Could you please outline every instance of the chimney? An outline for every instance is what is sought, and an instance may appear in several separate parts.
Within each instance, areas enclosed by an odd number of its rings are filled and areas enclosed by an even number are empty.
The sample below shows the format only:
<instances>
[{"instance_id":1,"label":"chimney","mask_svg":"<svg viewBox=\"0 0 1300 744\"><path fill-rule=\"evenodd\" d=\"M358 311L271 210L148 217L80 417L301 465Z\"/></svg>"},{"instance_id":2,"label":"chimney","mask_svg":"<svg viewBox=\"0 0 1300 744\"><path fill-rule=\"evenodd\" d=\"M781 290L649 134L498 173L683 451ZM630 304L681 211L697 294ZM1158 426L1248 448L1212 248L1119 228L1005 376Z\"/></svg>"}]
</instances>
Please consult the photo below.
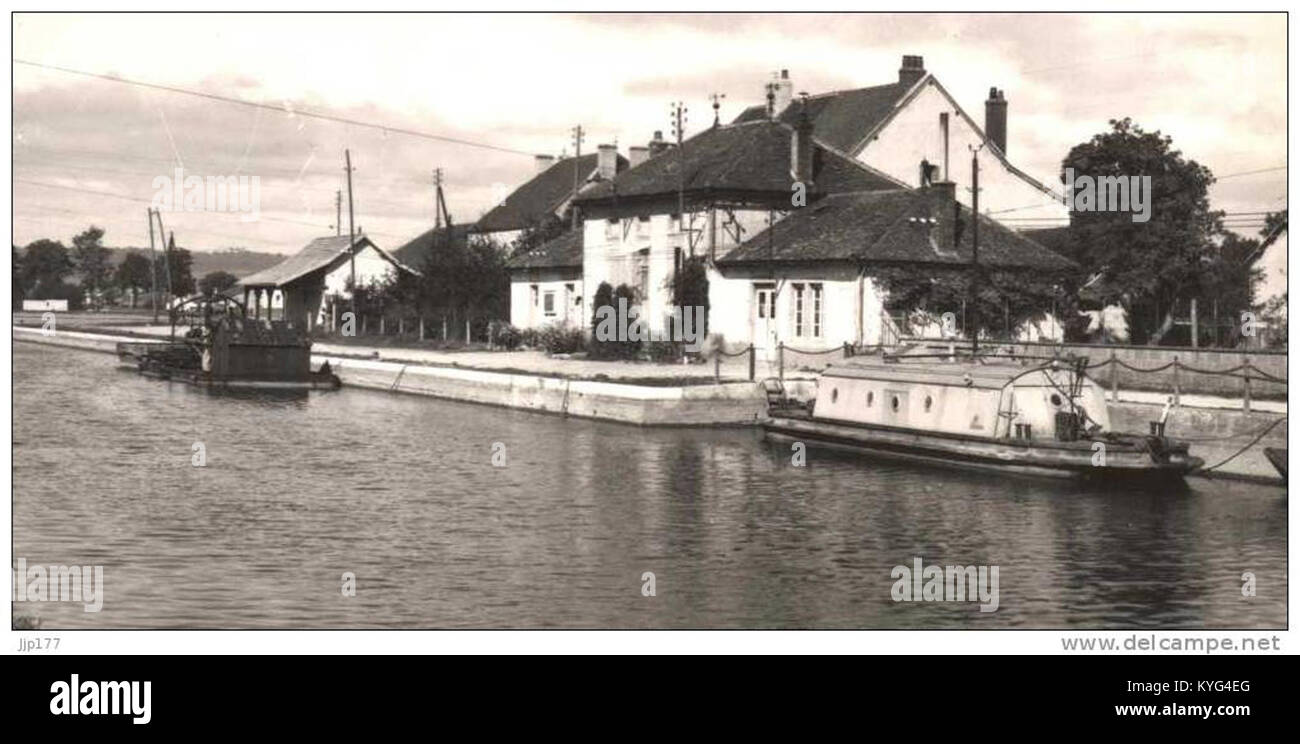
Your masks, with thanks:
<instances>
[{"instance_id":1,"label":"chimney","mask_svg":"<svg viewBox=\"0 0 1300 744\"><path fill-rule=\"evenodd\" d=\"M800 107L791 142L791 170L795 180L810 188L813 183L813 167L814 147L812 138L813 130L813 124L807 113L806 98L799 103Z\"/></svg>"},{"instance_id":2,"label":"chimney","mask_svg":"<svg viewBox=\"0 0 1300 744\"><path fill-rule=\"evenodd\" d=\"M598 178L601 180L610 180L614 178L617 173L617 162L618 156L616 146L612 144L600 144L598 148L597 168L598 172Z\"/></svg>"},{"instance_id":3,"label":"chimney","mask_svg":"<svg viewBox=\"0 0 1300 744\"><path fill-rule=\"evenodd\" d=\"M655 130L653 138L648 145L649 153L652 158L660 154L669 148L670 144L664 140L661 130Z\"/></svg>"},{"instance_id":4,"label":"chimney","mask_svg":"<svg viewBox=\"0 0 1300 744\"><path fill-rule=\"evenodd\" d=\"M772 84L773 97L772 102L772 112L774 117L778 117L793 101L793 84L790 78L788 69L782 69Z\"/></svg>"},{"instance_id":5,"label":"chimney","mask_svg":"<svg viewBox=\"0 0 1300 744\"><path fill-rule=\"evenodd\" d=\"M988 139L995 144L1001 153L1005 156L1007 152L1007 102L1003 92L994 87L990 87L989 96L985 103L985 134Z\"/></svg>"},{"instance_id":6,"label":"chimney","mask_svg":"<svg viewBox=\"0 0 1300 744\"><path fill-rule=\"evenodd\" d=\"M535 157L536 172L539 174L549 169L555 162L555 157L552 155L537 154Z\"/></svg>"},{"instance_id":7,"label":"chimney","mask_svg":"<svg viewBox=\"0 0 1300 744\"><path fill-rule=\"evenodd\" d=\"M935 181L923 190L932 203L938 205L949 205L956 200L956 184L951 181Z\"/></svg>"},{"instance_id":8,"label":"chimney","mask_svg":"<svg viewBox=\"0 0 1300 744\"><path fill-rule=\"evenodd\" d=\"M650 151L648 146L633 146L629 148L629 167L634 168L650 158Z\"/></svg>"},{"instance_id":9,"label":"chimney","mask_svg":"<svg viewBox=\"0 0 1300 744\"><path fill-rule=\"evenodd\" d=\"M902 65L898 72L899 78L899 84L909 89L926 74L923 63L923 57L918 55L904 55L902 58Z\"/></svg>"},{"instance_id":10,"label":"chimney","mask_svg":"<svg viewBox=\"0 0 1300 744\"><path fill-rule=\"evenodd\" d=\"M926 214L917 215L916 223L927 228L937 245L959 245L964 228L960 205L956 199L956 183L949 181L936 181L917 190L922 197L926 208Z\"/></svg>"}]
</instances>

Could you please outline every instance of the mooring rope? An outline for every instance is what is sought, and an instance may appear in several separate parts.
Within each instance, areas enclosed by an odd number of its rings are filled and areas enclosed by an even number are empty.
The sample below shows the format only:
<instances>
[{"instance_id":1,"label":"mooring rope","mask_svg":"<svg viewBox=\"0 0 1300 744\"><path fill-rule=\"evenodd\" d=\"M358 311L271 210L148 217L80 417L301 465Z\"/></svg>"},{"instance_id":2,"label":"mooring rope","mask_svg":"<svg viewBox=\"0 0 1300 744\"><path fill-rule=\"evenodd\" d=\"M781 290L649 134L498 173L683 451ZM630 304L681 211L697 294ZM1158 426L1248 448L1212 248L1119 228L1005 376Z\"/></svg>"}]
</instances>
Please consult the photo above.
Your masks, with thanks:
<instances>
[{"instance_id":1,"label":"mooring rope","mask_svg":"<svg viewBox=\"0 0 1300 744\"><path fill-rule=\"evenodd\" d=\"M1279 424L1286 420L1286 416L1278 419L1262 431L1247 444L1231 456L1211 466L1199 468L1196 472L1207 472L1215 469L1229 462L1245 452L1256 444Z\"/></svg>"}]
</instances>

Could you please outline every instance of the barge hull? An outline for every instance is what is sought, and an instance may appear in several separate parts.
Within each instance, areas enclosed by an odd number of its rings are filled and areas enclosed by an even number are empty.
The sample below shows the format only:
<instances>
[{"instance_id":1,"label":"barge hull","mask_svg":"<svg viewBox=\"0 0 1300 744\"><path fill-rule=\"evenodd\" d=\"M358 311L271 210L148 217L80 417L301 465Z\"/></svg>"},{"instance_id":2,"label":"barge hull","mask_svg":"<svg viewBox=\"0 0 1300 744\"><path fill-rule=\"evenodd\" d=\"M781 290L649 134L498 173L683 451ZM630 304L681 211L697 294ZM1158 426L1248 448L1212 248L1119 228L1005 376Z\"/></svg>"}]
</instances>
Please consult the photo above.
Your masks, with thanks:
<instances>
[{"instance_id":1,"label":"barge hull","mask_svg":"<svg viewBox=\"0 0 1300 744\"><path fill-rule=\"evenodd\" d=\"M835 423L819 420L775 417L764 423L765 434L770 440L786 442L798 441L836 450L933 465L1063 479L1178 480L1203 463L1198 457L1171 456L1168 462L1156 463L1146 451L1118 444L1108 445L1105 466L1094 466L1092 443L1021 442L970 437L959 437L858 424Z\"/></svg>"}]
</instances>

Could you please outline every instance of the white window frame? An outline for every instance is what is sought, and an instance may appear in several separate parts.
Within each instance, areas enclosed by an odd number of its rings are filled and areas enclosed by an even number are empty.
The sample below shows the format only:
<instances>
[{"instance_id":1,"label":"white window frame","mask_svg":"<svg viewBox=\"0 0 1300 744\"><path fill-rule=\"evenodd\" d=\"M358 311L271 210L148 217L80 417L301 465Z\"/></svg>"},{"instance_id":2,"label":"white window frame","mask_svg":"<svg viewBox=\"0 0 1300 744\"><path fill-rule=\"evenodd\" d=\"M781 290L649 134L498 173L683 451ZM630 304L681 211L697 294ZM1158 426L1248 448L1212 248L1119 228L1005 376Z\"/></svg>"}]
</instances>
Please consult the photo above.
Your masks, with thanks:
<instances>
[{"instance_id":1,"label":"white window frame","mask_svg":"<svg viewBox=\"0 0 1300 744\"><path fill-rule=\"evenodd\" d=\"M809 285L812 293L812 338L823 338L824 328L824 320L823 316L824 304L824 292L822 283L813 283Z\"/></svg>"}]
</instances>

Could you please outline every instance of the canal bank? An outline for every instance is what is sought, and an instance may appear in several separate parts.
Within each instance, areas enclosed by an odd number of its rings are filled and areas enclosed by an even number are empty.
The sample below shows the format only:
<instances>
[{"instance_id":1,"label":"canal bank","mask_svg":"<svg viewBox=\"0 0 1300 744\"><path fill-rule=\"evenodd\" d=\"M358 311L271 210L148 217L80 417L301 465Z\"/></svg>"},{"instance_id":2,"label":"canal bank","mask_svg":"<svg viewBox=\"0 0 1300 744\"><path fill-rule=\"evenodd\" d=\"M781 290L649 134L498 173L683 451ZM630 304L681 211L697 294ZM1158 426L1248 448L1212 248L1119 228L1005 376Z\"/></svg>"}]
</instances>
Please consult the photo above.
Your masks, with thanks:
<instances>
[{"instance_id":1,"label":"canal bank","mask_svg":"<svg viewBox=\"0 0 1300 744\"><path fill-rule=\"evenodd\" d=\"M719 384L647 385L557 377L513 371L497 371L348 357L335 354L312 355L314 366L328 361L344 385L647 426L743 426L756 424L766 413L766 400L759 386L751 382L723 382ZM1285 406L1271 406L1274 410L1245 412L1223 408L1182 405L1171 411L1166 430L1170 435L1191 440L1194 453L1210 465L1229 460L1207 476L1282 483L1263 452L1265 447L1286 448L1286 439ZM13 327L13 339L114 354L118 341L140 340L131 336L68 331L46 336L39 329ZM1162 406L1141 395L1127 401L1122 394L1120 402L1109 403L1112 420L1120 430L1145 431L1149 421L1159 418ZM792 398L810 397L811 382L787 381Z\"/></svg>"},{"instance_id":2,"label":"canal bank","mask_svg":"<svg viewBox=\"0 0 1300 744\"><path fill-rule=\"evenodd\" d=\"M766 411L766 398L757 384L750 382L723 382L718 384L640 385L609 381L573 379L515 372L426 365L329 354L312 354L313 367L327 362L345 386L430 396L440 398L647 426L740 426L757 424ZM117 342L140 341L140 337L61 330L51 335L42 334L40 329L13 327L14 340L115 354Z\"/></svg>"}]
</instances>

